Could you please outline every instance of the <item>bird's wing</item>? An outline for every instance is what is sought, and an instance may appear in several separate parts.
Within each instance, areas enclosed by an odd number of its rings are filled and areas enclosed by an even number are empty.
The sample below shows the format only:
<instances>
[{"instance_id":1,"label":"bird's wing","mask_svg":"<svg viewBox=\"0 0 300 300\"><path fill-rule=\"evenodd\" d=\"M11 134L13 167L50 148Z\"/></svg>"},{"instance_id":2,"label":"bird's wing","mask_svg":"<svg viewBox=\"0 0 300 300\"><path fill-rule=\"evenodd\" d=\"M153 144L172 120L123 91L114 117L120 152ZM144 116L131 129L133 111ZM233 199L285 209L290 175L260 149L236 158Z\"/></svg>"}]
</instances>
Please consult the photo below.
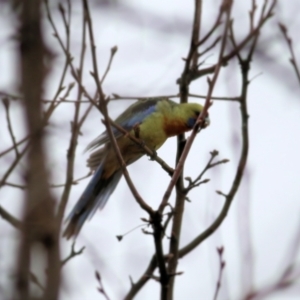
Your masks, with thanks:
<instances>
[{"instance_id":1,"label":"bird's wing","mask_svg":"<svg viewBox=\"0 0 300 300\"><path fill-rule=\"evenodd\" d=\"M170 100L164 99L149 99L145 100L140 100L133 104L120 115L115 121L118 125L122 126L125 130L130 131L135 124L140 124L151 114L156 111L156 107L158 102L163 100L167 100L171 105L176 105L176 103ZM92 150L99 147L108 142L109 142L109 138L107 132L105 131L87 146L86 150ZM116 139L122 136L122 133L117 130L116 128L112 128L112 130Z\"/></svg>"}]
</instances>

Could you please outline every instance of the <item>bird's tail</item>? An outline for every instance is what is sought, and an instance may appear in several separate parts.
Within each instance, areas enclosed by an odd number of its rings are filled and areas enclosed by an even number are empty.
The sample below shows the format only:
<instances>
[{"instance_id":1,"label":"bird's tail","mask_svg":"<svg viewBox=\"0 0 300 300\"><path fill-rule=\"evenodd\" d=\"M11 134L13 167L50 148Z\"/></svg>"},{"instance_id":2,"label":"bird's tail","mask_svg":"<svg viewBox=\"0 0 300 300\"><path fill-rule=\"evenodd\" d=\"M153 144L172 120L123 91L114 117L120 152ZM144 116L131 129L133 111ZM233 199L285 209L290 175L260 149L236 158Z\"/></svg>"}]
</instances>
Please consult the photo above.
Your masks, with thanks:
<instances>
[{"instance_id":1,"label":"bird's tail","mask_svg":"<svg viewBox=\"0 0 300 300\"><path fill-rule=\"evenodd\" d=\"M63 234L63 236L68 239L73 236L77 236L87 218L91 218L97 209L102 209L103 208L116 187L122 175L122 170L117 171L108 178L102 178L103 171L104 167L104 160L102 162L94 174L90 182L86 188L75 206L69 215L67 219L68 224Z\"/></svg>"}]
</instances>

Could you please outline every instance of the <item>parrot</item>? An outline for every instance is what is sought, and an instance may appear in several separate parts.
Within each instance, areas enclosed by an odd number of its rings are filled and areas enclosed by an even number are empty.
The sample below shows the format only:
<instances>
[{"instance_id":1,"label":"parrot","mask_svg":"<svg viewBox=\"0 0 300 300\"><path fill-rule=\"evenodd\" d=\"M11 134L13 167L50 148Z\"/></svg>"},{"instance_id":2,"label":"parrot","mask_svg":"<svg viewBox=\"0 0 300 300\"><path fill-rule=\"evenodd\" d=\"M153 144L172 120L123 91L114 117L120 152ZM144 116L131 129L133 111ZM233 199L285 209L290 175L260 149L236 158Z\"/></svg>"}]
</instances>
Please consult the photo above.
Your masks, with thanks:
<instances>
[{"instance_id":1,"label":"parrot","mask_svg":"<svg viewBox=\"0 0 300 300\"><path fill-rule=\"evenodd\" d=\"M138 100L126 109L114 122L119 125L135 137L135 129L138 125L139 138L142 142L155 152L161 147L168 138L179 135L193 128L198 117L203 109L202 105L195 103L177 103L167 98L150 98L143 100ZM67 239L72 237L76 238L86 220L91 218L98 209L102 210L109 198L115 189L122 176L122 170L116 154L111 143L107 132L105 131L87 146L86 150L94 150L91 154L87 161L87 166L94 172L92 177L86 188L66 220L67 226L63 234ZM112 126L112 130L125 163L129 165L137 160L146 153L142 147ZM207 113L203 128L209 124L209 118Z\"/></svg>"}]
</instances>

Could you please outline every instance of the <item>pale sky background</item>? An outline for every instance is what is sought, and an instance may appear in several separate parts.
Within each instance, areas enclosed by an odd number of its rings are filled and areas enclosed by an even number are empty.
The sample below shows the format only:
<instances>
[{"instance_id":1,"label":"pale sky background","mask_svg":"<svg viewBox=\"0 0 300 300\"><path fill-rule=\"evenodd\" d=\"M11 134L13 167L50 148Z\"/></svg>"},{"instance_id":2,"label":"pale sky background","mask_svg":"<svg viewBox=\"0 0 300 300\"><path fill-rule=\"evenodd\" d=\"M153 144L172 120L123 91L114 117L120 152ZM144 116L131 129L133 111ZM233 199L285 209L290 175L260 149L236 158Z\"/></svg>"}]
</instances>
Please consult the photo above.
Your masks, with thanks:
<instances>
[{"instance_id":1,"label":"pale sky background","mask_svg":"<svg viewBox=\"0 0 300 300\"><path fill-rule=\"evenodd\" d=\"M175 299L213 299L219 269L216 247L225 246L224 259L226 263L219 300L241 299L251 284L258 289L275 282L291 255L291 248L299 227L300 205L300 184L299 180L300 158L300 86L288 61L290 57L277 25L278 21L284 22L294 40L294 49L300 63L298 35L300 22L295 13L300 11L300 3L296 1L281 1L276 10L277 14L263 29L258 47L261 54L255 56L250 75L253 79L250 85L248 98L250 135L250 148L246 175L225 221L215 234L179 262L178 270L185 273L176 278ZM107 64L111 47L118 46L111 70L103 86L106 94L116 93L125 96L147 96L178 94L176 81L183 69L182 57L186 56L189 47L194 1L173 0L163 1L136 0L132 1L100 1L108 5L92 9L99 67L102 74ZM60 299L76 300L87 299L105 299L96 290L95 269L101 273L104 286L111 299L122 299L130 287L129 274L135 282L143 274L154 251L153 239L138 229L126 236L120 244L115 237L141 224L140 217L147 217L135 201L123 178L104 210L95 214L91 221L85 224L76 242L76 248L87 246L83 254L72 259L63 269L64 282L62 286ZM240 128L239 105L233 102L215 101L210 110L211 125L198 135L186 164L185 176L196 177L209 159L209 152L215 149L219 151L219 159L228 158L230 162L209 171L206 175L211 181L190 193L191 204L186 202L182 233L181 246L185 245L206 228L215 219L225 200L214 191L228 192L234 176L240 151ZM49 170L52 176L53 183L63 183L66 161L66 152L70 135L70 125L74 108L72 104L61 104L51 120L48 129ZM17 94L18 75L16 49L12 36L16 25L7 7L1 3L0 12L0 90ZM169 177L157 163L150 161L145 157L128 168L139 192L152 207L157 207L169 182ZM0 294L7 295L14 274L13 267L18 234L10 225L0 219ZM78 146L75 167L75 179L87 175L86 160L88 154L83 152L86 145L103 131L100 114L94 109L83 127ZM214 92L215 96L239 96L241 78L236 61L223 69ZM62 63L64 58L45 21L46 41L56 55L51 75L47 82L46 97L51 98L59 81ZM233 15L237 40L248 33L248 12L252 1L235 1ZM4 186L0 191L0 204L14 215L20 217L23 198L21 191ZM73 1L72 40L72 53L77 64L81 35L81 3ZM205 0L203 6L203 33L208 31L218 12L219 1ZM11 105L11 113L17 141L25 135L21 106L16 102ZM150 280L134 299L143 300L159 299L159 284ZM176 150L176 139L172 138L157 152L168 164L174 165ZM0 152L11 145L4 113L3 106L0 110ZM269 300L299 299L300 284L292 288L265 298ZM73 187L66 213L71 210L90 179L85 179ZM88 54L86 63L84 83L92 95L95 90L95 85L90 75L91 61ZM132 101L117 101L109 104L110 117L116 117ZM191 92L205 95L207 91L206 77L191 84ZM14 157L13 152L1 159L0 177L6 171ZM9 178L10 182L21 183L24 163ZM72 243L62 240L62 257L68 256ZM218 53L215 49L205 62L207 66L216 62ZM52 191L58 198L63 190L59 188ZM250 249L254 264L245 252ZM247 246L247 238L250 234L251 246ZM70 97L76 98L75 88ZM204 104L199 99L189 99ZM69 76L68 83L74 80Z\"/></svg>"}]
</instances>

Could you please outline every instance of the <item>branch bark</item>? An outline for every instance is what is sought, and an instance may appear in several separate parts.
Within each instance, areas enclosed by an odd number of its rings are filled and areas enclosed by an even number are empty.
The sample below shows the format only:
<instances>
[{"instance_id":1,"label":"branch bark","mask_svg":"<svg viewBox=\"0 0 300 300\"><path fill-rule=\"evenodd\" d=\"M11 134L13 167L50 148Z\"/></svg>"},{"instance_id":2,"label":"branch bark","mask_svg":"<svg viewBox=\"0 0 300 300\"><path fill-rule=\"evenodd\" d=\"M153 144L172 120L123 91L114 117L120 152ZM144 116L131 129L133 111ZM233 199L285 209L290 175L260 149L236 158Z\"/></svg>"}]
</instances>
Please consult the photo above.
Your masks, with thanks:
<instances>
[{"instance_id":1,"label":"branch bark","mask_svg":"<svg viewBox=\"0 0 300 300\"><path fill-rule=\"evenodd\" d=\"M46 160L46 152L44 146L44 137L41 101L43 90L43 84L47 71L44 64L45 60L50 60L50 54L44 44L41 26L41 1L29 0L21 3L22 10L20 16L20 42L19 47L21 66L21 74L22 90L24 97L24 104L26 116L27 126L30 136L30 146L27 161L27 168L26 175L27 189L24 213L24 220L22 228L22 239L19 251L19 260L16 287L16 299L28 300L33 298L29 289L30 271L30 262L34 255L41 255L46 258L45 263L47 270L46 288L43 297L44 300L57 299L58 295L60 279L59 241L58 237L59 231L56 222L54 211L55 202L49 190L48 175L45 164ZM40 244L43 246L37 248L33 246Z\"/></svg>"}]
</instances>

